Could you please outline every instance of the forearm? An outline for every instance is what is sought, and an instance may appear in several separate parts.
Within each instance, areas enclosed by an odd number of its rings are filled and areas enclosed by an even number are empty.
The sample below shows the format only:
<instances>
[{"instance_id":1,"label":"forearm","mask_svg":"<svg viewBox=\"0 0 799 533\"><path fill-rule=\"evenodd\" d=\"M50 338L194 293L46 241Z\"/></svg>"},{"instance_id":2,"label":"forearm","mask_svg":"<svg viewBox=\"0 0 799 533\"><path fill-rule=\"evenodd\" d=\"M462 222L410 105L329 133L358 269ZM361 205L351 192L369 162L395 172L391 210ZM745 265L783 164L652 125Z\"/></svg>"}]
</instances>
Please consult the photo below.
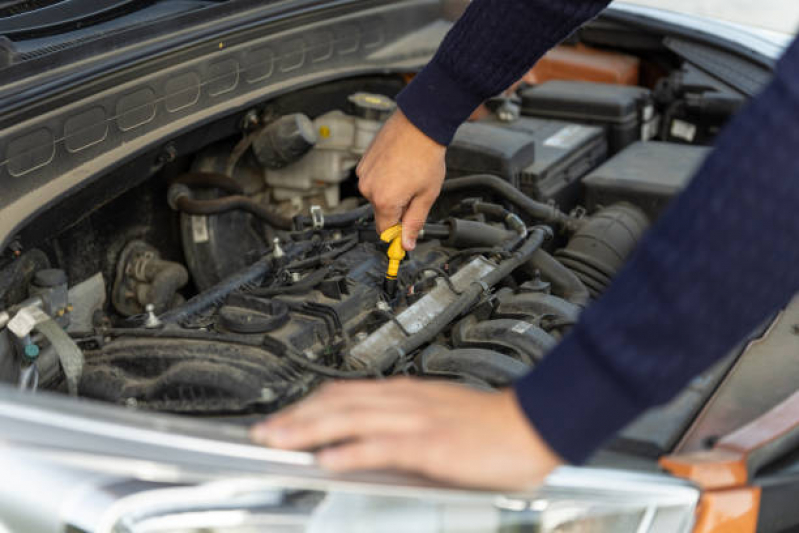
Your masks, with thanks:
<instances>
[{"instance_id":1,"label":"forearm","mask_svg":"<svg viewBox=\"0 0 799 533\"><path fill-rule=\"evenodd\" d=\"M694 376L725 355L771 313L783 305L799 288L799 218L795 212L799 201L799 72L799 44L795 43L780 64L774 81L730 124L719 139L717 147L686 191L678 198L644 240L605 296L588 310L571 335L534 372L516 385L517 395L528 417L556 451L573 462L583 461L590 452L646 408L669 399Z\"/></svg>"},{"instance_id":2,"label":"forearm","mask_svg":"<svg viewBox=\"0 0 799 533\"><path fill-rule=\"evenodd\" d=\"M544 53L564 39L583 23L596 16L611 0L474 0L447 36L432 61L398 98L398 103L405 116L427 135L443 145L449 144L455 131L484 100L501 92L518 80Z\"/></svg>"}]
</instances>

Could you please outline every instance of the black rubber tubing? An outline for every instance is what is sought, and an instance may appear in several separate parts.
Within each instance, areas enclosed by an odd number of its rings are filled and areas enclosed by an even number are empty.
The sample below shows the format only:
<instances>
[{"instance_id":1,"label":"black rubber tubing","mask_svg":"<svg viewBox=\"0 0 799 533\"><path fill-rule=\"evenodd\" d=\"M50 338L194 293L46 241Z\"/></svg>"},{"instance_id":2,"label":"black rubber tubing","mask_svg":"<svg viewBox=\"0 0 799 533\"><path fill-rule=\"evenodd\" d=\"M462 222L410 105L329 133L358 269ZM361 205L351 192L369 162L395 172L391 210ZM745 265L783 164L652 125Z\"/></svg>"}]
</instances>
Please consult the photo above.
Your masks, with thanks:
<instances>
[{"instance_id":1,"label":"black rubber tubing","mask_svg":"<svg viewBox=\"0 0 799 533\"><path fill-rule=\"evenodd\" d=\"M496 176L484 174L486 175L475 175L456 178L445 181L442 187L441 194L472 190L489 191L503 198L530 218L540 222L554 224L569 230L576 230L580 224L580 220L569 216L553 206L533 200L505 180Z\"/></svg>"},{"instance_id":2,"label":"black rubber tubing","mask_svg":"<svg viewBox=\"0 0 799 533\"><path fill-rule=\"evenodd\" d=\"M583 308L587 306L590 300L589 290L576 274L543 249L538 249L524 266L526 273L533 276L536 271L540 272L541 276L552 284L553 293L567 301Z\"/></svg>"},{"instance_id":3,"label":"black rubber tubing","mask_svg":"<svg viewBox=\"0 0 799 533\"><path fill-rule=\"evenodd\" d=\"M290 218L277 214L261 204L243 195L236 195L206 200L197 200L184 195L175 199L175 205L182 212L192 215L216 215L238 210L242 210L248 212L276 229L289 231L293 229L293 222Z\"/></svg>"},{"instance_id":4,"label":"black rubber tubing","mask_svg":"<svg viewBox=\"0 0 799 533\"><path fill-rule=\"evenodd\" d=\"M540 222L555 224L573 232L581 226L581 220L570 216L551 205L533 200L502 178L493 175L481 174L450 179L445 181L441 190L441 195L449 193L471 190L488 191L503 198L530 218ZM361 219L367 219L373 217L373 207L368 204L347 213L325 216L324 227L345 227ZM299 216L294 219L298 228L311 225L311 218L306 216Z\"/></svg>"},{"instance_id":5,"label":"black rubber tubing","mask_svg":"<svg viewBox=\"0 0 799 533\"><path fill-rule=\"evenodd\" d=\"M209 172L193 172L184 174L175 179L173 183L186 185L191 188L195 187L200 188L216 188L221 190L230 194L240 195L244 195L244 188L236 181L232 178L224 174Z\"/></svg>"},{"instance_id":6,"label":"black rubber tubing","mask_svg":"<svg viewBox=\"0 0 799 533\"><path fill-rule=\"evenodd\" d=\"M343 213L324 215L323 224L323 228L347 228L361 220L370 220L373 216L373 210L371 204L366 204L353 210ZM313 219L305 215L299 215L294 218L295 229L300 230L313 225Z\"/></svg>"},{"instance_id":7,"label":"black rubber tubing","mask_svg":"<svg viewBox=\"0 0 799 533\"><path fill-rule=\"evenodd\" d=\"M165 324L181 322L206 310L212 306L222 301L231 293L246 285L260 280L272 272L273 264L273 259L271 254L264 257L245 269L220 282L216 285L192 298L182 305L165 313L158 318Z\"/></svg>"},{"instance_id":8,"label":"black rubber tubing","mask_svg":"<svg viewBox=\"0 0 799 533\"><path fill-rule=\"evenodd\" d=\"M183 265L168 261L158 260L150 263L146 269L146 273L151 280L149 292L156 313L162 313L166 311L174 299L177 292L189 282L189 275L186 269Z\"/></svg>"}]
</instances>

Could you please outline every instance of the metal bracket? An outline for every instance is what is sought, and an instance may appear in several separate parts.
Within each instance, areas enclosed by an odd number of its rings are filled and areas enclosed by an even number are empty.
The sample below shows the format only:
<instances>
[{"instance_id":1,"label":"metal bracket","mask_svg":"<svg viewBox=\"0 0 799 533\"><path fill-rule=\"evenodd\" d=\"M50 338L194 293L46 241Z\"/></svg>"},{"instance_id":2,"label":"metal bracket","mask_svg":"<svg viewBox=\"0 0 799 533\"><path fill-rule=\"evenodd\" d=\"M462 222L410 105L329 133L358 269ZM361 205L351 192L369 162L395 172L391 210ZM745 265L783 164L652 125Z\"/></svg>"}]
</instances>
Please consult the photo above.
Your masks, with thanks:
<instances>
[{"instance_id":1,"label":"metal bracket","mask_svg":"<svg viewBox=\"0 0 799 533\"><path fill-rule=\"evenodd\" d=\"M317 205L313 205L310 209L310 213L312 221L313 229L320 229L324 228L325 219L324 218L324 214L321 206Z\"/></svg>"}]
</instances>

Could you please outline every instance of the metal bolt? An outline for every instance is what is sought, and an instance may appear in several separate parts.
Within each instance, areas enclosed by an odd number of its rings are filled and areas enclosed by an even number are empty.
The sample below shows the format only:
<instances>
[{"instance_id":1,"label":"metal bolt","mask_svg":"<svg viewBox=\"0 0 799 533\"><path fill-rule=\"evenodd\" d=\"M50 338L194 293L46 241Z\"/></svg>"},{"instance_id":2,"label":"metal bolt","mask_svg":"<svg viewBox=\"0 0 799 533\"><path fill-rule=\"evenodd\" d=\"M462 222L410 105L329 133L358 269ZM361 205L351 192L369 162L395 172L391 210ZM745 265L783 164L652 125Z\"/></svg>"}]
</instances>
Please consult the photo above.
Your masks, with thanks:
<instances>
[{"instance_id":1,"label":"metal bolt","mask_svg":"<svg viewBox=\"0 0 799 533\"><path fill-rule=\"evenodd\" d=\"M161 165L168 163L174 162L177 158L178 153L176 147L170 143L164 147L162 152L158 155L157 159L157 163Z\"/></svg>"},{"instance_id":2,"label":"metal bolt","mask_svg":"<svg viewBox=\"0 0 799 533\"><path fill-rule=\"evenodd\" d=\"M249 110L243 118L242 123L242 129L246 130L250 130L254 129L260 125L260 119L258 113L254 110Z\"/></svg>"},{"instance_id":3,"label":"metal bolt","mask_svg":"<svg viewBox=\"0 0 799 533\"><path fill-rule=\"evenodd\" d=\"M274 238L273 241L274 248L273 251L273 257L277 259L285 256L285 252L282 247L281 247L279 238Z\"/></svg>"},{"instance_id":4,"label":"metal bolt","mask_svg":"<svg viewBox=\"0 0 799 533\"><path fill-rule=\"evenodd\" d=\"M155 308L153 304L147 304L145 308L147 315L144 326L147 329L155 329L161 327L162 323L155 314Z\"/></svg>"},{"instance_id":5,"label":"metal bolt","mask_svg":"<svg viewBox=\"0 0 799 533\"><path fill-rule=\"evenodd\" d=\"M263 388L261 392L261 400L267 402L271 402L277 400L277 395L273 389L269 388Z\"/></svg>"}]
</instances>

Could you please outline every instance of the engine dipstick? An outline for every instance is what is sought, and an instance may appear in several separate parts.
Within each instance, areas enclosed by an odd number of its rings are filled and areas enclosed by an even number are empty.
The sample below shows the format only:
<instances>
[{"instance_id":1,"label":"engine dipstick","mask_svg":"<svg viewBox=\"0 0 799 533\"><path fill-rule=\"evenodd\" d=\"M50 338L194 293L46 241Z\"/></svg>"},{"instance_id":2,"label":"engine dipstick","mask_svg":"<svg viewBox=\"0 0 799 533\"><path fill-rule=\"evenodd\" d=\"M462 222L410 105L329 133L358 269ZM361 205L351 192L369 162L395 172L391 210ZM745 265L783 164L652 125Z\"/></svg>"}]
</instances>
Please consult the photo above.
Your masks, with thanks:
<instances>
[{"instance_id":1,"label":"engine dipstick","mask_svg":"<svg viewBox=\"0 0 799 533\"><path fill-rule=\"evenodd\" d=\"M402 225L396 225L381 233L381 239L383 242L390 243L387 253L389 263L384 288L385 292L392 298L396 295L397 285L397 279L401 261L406 257L406 253L402 245Z\"/></svg>"}]
</instances>

